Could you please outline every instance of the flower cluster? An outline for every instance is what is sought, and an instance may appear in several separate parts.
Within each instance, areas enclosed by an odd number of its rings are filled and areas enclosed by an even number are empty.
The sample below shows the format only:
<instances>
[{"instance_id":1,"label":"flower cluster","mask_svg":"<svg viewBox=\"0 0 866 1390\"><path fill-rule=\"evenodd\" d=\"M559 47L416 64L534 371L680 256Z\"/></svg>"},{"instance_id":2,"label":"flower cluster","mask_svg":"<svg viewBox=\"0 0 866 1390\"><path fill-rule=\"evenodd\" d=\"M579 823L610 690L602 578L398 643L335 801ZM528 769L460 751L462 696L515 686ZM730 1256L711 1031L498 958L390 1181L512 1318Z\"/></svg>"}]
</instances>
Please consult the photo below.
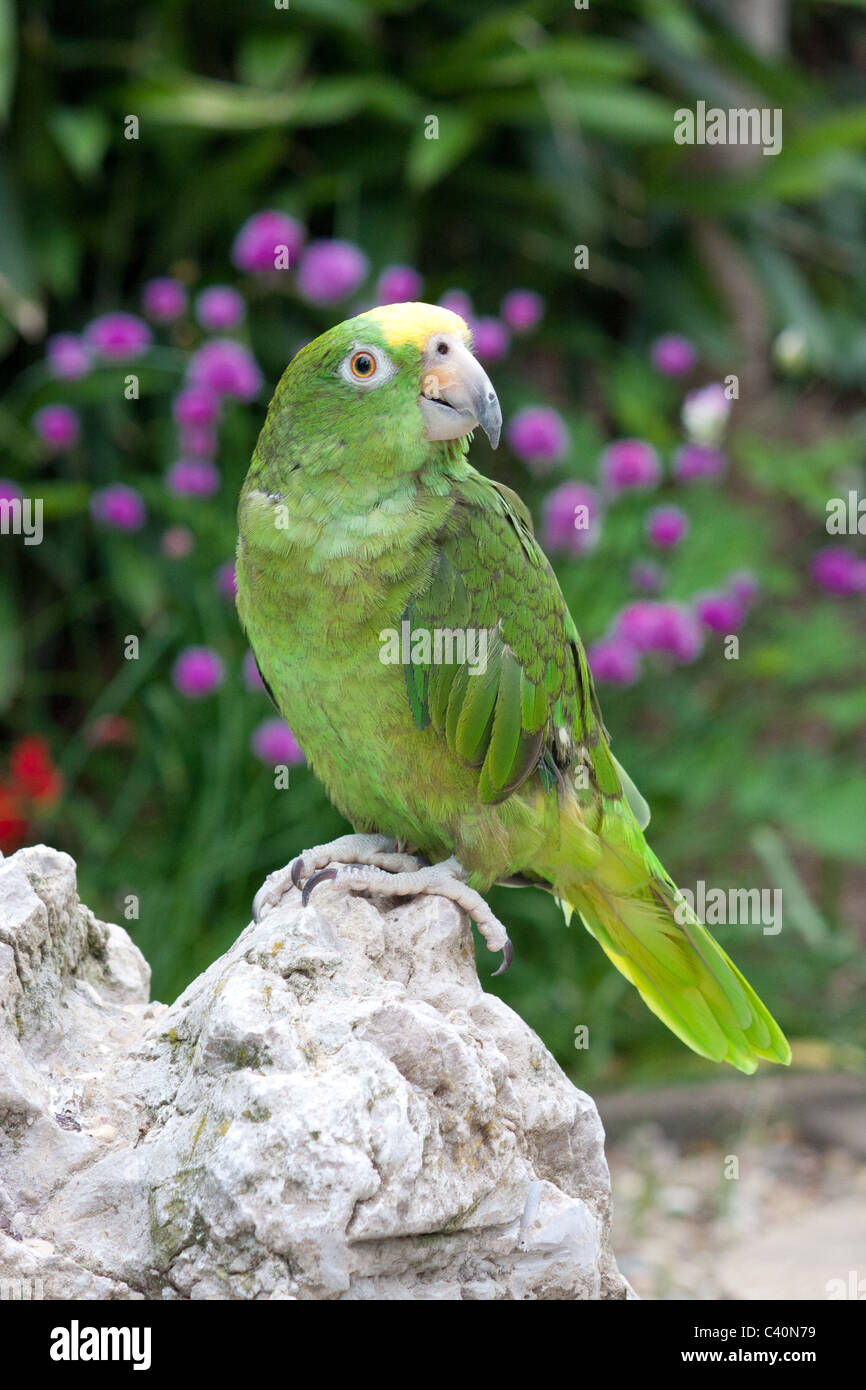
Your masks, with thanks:
<instances>
[{"instance_id":1,"label":"flower cluster","mask_svg":"<svg viewBox=\"0 0 866 1390\"><path fill-rule=\"evenodd\" d=\"M693 662L701 653L708 633L736 634L759 590L753 576L733 573L722 590L695 595L688 604L656 598L665 585L665 571L655 558L637 557L630 569L630 582L641 596L619 610L606 636L589 647L588 658L597 680L627 685L639 679L646 659L657 658L669 665ZM570 479L553 488L543 502L541 533L543 545L552 553L581 555L595 548L606 516L622 497L656 492L665 480L666 468L658 450L646 439L630 437L611 441L597 459L596 485ZM726 458L720 447L732 404L720 382L688 391L681 410L685 440L672 454L667 471L671 485L687 485L699 480L718 481L726 471ZM536 477L548 474L569 455L571 447L567 422L550 406L530 406L519 411L509 422L505 433L510 449ZM666 500L646 509L643 530L649 545L662 555L670 554L688 538L691 522L684 506ZM697 365L697 352L689 340L673 334L657 339L649 351L654 368L668 377L686 377ZM826 563L822 575L833 567Z\"/></svg>"},{"instance_id":2,"label":"flower cluster","mask_svg":"<svg viewBox=\"0 0 866 1390\"><path fill-rule=\"evenodd\" d=\"M855 594L866 594L866 559L860 558L851 550L840 546L832 546L821 549L813 556L810 565L810 572L813 579L818 585L831 593L841 596L849 596Z\"/></svg>"},{"instance_id":3,"label":"flower cluster","mask_svg":"<svg viewBox=\"0 0 866 1390\"><path fill-rule=\"evenodd\" d=\"M641 675L643 658L658 657L666 664L682 665L693 662L703 650L707 631L728 636L736 634L746 618L751 600L757 592L756 586L748 593L732 574L722 590L697 596L689 603L640 598L625 605L616 616L607 635L588 648L587 657L596 680L625 685L633 684Z\"/></svg>"},{"instance_id":4,"label":"flower cluster","mask_svg":"<svg viewBox=\"0 0 866 1390\"><path fill-rule=\"evenodd\" d=\"M28 840L32 820L53 807L60 798L63 787L62 776L51 758L47 743L40 736L27 736L17 741L11 748L8 777L0 783L0 853L11 854Z\"/></svg>"}]
</instances>

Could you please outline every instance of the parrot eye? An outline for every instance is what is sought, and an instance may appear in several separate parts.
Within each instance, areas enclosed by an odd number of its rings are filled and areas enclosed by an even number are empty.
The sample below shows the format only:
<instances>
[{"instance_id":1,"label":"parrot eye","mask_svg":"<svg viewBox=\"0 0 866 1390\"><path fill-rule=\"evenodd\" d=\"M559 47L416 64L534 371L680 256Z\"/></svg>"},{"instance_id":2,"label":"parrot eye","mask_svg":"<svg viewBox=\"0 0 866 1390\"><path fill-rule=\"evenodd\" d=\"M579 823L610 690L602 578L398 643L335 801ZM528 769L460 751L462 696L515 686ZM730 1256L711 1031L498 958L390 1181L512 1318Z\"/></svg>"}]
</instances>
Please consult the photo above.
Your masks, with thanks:
<instances>
[{"instance_id":1,"label":"parrot eye","mask_svg":"<svg viewBox=\"0 0 866 1390\"><path fill-rule=\"evenodd\" d=\"M350 361L350 368L354 377L367 380L374 375L377 368L376 359L368 352L363 351L354 353Z\"/></svg>"},{"instance_id":2,"label":"parrot eye","mask_svg":"<svg viewBox=\"0 0 866 1390\"><path fill-rule=\"evenodd\" d=\"M339 376L352 385L374 388L384 384L393 378L397 369L382 349L378 347L356 346L354 350L343 359L338 370Z\"/></svg>"}]
</instances>

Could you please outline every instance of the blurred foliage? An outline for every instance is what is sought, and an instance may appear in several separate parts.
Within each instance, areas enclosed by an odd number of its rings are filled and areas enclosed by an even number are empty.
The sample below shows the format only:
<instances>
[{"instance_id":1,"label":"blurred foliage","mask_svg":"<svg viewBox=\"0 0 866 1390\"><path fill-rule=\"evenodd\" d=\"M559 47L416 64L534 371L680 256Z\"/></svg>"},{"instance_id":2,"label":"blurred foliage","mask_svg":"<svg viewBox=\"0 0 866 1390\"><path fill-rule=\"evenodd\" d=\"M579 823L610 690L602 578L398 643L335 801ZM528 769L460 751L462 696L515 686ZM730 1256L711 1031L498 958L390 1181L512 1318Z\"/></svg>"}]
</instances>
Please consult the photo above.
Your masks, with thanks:
<instances>
[{"instance_id":1,"label":"blurred foliage","mask_svg":"<svg viewBox=\"0 0 866 1390\"><path fill-rule=\"evenodd\" d=\"M487 314L514 285L531 285L549 304L543 329L493 372L507 412L548 400L568 419L573 449L549 481L592 477L607 439L640 434L667 454L677 443L678 389L649 366L648 343L663 331L683 332L698 345L704 378L738 371L742 384L724 489L690 488L691 533L670 569L669 595L687 597L747 565L765 587L735 661L721 660L720 641L693 667L649 674L632 688L601 691L617 753L653 805L652 843L680 882L784 886L786 927L778 939L743 926L718 933L793 1037L863 1044L866 817L863 609L816 591L804 564L823 543L825 499L863 484L866 269L864 5L793 3L779 41L764 52L719 0L634 0L577 9L547 0L508 4L405 0L292 0L288 10L246 0L23 1L0 0L0 357L8 388L0 413L1 470L45 497L46 537L38 548L1 537L0 710L8 736L44 732L65 772L66 796L40 833L78 858L81 896L103 915L121 920L124 895L139 895L141 920L126 923L154 966L155 995L169 998L235 937L260 879L303 847L330 838L343 824L305 768L285 793L249 752L249 735L268 705L241 685L242 635L212 576L234 551L234 505L267 400L231 410L221 430L222 491L207 502L169 496L160 479L174 448L166 400L179 383L189 341L165 342L140 366L141 401L123 400L120 367L101 367L80 383L52 383L41 360L44 333L78 329L98 311L137 304L143 280L172 272L195 286L226 278L230 241L251 212L273 206L297 216L317 235L356 239L375 261L418 264L430 299L459 284ZM514 927L518 961L499 987L581 1083L707 1072L653 1018L576 922L568 931L544 894L496 890L491 903ZM629 596L628 569L640 547L644 503L625 500L596 551L557 568L585 641L596 639ZM779 156L731 159L731 150L677 147L672 138L674 109L697 102L782 107L785 143ZM250 283L250 341L271 388L297 345L335 316ZM133 539L95 529L86 512L92 487L132 481L148 502L149 527ZM207 703L182 702L168 676L179 648L207 643L224 655L229 678ZM46 459L29 425L33 411L50 399L82 407L83 443L69 455ZM519 489L538 514L545 487L514 459L475 443L474 462ZM806 343L799 375L782 376L770 364L774 336L793 326ZM92 747L85 730L106 713L131 720L131 746ZM159 531L176 522L195 529L196 549L175 561L160 551ZM122 660L125 634L142 633L140 660ZM590 1025L590 1051L572 1049L576 1024ZM589 269L574 270L574 246L587 245ZM123 138L128 115L140 118L139 140ZM440 139L424 139L427 116L439 117Z\"/></svg>"}]
</instances>

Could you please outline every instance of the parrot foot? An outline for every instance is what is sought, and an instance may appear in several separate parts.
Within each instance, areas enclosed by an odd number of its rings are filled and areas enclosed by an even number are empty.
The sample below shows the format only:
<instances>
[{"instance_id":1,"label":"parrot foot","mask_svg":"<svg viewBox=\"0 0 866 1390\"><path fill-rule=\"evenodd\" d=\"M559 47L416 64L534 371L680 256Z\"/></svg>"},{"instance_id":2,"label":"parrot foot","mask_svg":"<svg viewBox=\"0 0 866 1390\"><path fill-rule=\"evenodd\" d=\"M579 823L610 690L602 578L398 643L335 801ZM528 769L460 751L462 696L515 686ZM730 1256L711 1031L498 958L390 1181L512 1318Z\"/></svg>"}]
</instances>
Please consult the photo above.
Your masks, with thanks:
<instances>
[{"instance_id":1,"label":"parrot foot","mask_svg":"<svg viewBox=\"0 0 866 1390\"><path fill-rule=\"evenodd\" d=\"M253 921L258 922L270 908L277 906L291 887L300 888L303 880L308 880L304 893L305 906L314 875L319 882L318 872L333 863L373 865L381 869L396 872L413 869L416 862L412 856L396 852L394 841L387 836L375 834L352 834L339 837L333 841L305 851L287 866L270 874L254 897L252 908Z\"/></svg>"},{"instance_id":2,"label":"parrot foot","mask_svg":"<svg viewBox=\"0 0 866 1390\"><path fill-rule=\"evenodd\" d=\"M388 855L379 853L376 864L356 862L347 867L329 865L309 878L304 887L303 900L306 905L313 890L323 881L332 880L340 891L357 892L369 891L388 896L411 896L422 894L446 897L457 904L472 918L490 950L503 952L503 961L493 976L505 974L513 959L513 946L503 925L495 916L481 895L466 884L466 871L454 856L434 865L388 872L383 859L408 859L410 856Z\"/></svg>"}]
</instances>

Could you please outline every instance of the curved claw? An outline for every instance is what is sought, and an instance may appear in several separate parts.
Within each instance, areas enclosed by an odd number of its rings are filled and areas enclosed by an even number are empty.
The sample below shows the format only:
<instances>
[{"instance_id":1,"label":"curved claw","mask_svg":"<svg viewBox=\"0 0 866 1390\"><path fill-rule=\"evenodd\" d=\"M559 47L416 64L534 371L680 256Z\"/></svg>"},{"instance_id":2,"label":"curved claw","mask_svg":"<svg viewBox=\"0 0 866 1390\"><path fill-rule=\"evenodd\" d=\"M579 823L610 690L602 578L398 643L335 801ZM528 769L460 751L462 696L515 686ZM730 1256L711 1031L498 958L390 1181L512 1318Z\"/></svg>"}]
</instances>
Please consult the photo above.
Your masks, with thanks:
<instances>
[{"instance_id":1,"label":"curved claw","mask_svg":"<svg viewBox=\"0 0 866 1390\"><path fill-rule=\"evenodd\" d=\"M292 882L296 888L300 888L300 883L303 866L303 857L299 856L292 864L291 869L291 878Z\"/></svg>"},{"instance_id":2,"label":"curved claw","mask_svg":"<svg viewBox=\"0 0 866 1390\"><path fill-rule=\"evenodd\" d=\"M502 962L496 971L492 972L492 978L503 975L507 972L511 965L514 957L514 949L512 941L507 938L503 950L503 958Z\"/></svg>"},{"instance_id":3,"label":"curved claw","mask_svg":"<svg viewBox=\"0 0 866 1390\"><path fill-rule=\"evenodd\" d=\"M337 879L337 869L330 867L321 870L311 876L307 881L302 891L302 904L305 908L308 904L310 895L312 891L321 881Z\"/></svg>"}]
</instances>

